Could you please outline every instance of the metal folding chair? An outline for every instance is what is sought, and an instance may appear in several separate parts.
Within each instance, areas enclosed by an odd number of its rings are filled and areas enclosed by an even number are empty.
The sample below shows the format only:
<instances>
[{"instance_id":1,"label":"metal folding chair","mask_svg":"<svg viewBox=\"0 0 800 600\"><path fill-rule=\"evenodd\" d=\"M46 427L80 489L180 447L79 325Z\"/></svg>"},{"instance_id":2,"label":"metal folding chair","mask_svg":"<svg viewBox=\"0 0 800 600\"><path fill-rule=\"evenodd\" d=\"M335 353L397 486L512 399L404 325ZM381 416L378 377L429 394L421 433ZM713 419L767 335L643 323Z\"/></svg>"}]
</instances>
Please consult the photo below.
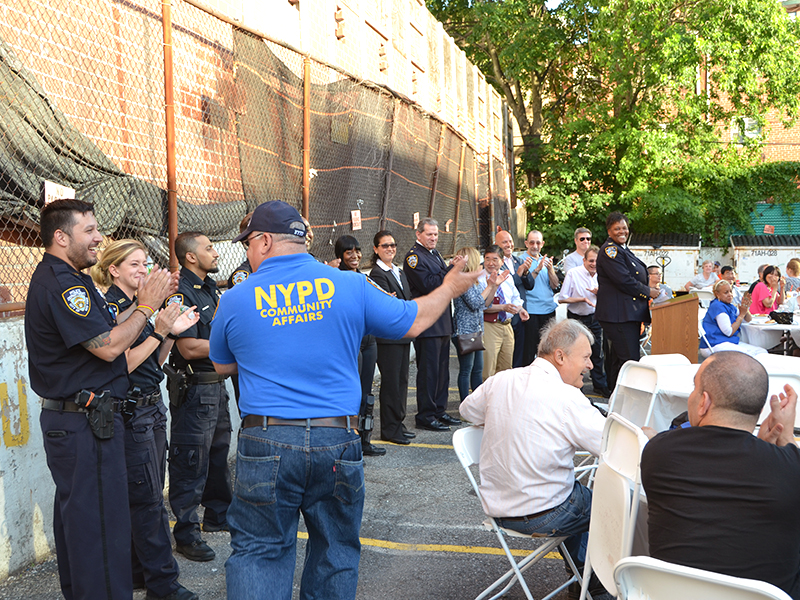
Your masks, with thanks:
<instances>
[{"instance_id":1,"label":"metal folding chair","mask_svg":"<svg viewBox=\"0 0 800 600\"><path fill-rule=\"evenodd\" d=\"M492 517L486 515L487 519L483 523L484 527L494 532L510 564L511 568L482 592L475 600L484 600L498 588L503 586L501 590L492 596L490 600L495 600L502 596L518 582L528 600L534 600L532 595L521 573L542 559L552 551L558 550L569 563L574 576L545 596L540 600L548 600L576 581L580 581L580 575L571 557L564 546L565 537L541 537L545 541L536 550L518 562L511 553L504 536L532 539L534 536L527 535L508 529L500 527ZM474 465L479 465L481 443L483 435L483 427L470 426L456 431L453 436L453 444L455 452L480 502L481 496L479 486L470 468Z\"/></svg>"}]
</instances>

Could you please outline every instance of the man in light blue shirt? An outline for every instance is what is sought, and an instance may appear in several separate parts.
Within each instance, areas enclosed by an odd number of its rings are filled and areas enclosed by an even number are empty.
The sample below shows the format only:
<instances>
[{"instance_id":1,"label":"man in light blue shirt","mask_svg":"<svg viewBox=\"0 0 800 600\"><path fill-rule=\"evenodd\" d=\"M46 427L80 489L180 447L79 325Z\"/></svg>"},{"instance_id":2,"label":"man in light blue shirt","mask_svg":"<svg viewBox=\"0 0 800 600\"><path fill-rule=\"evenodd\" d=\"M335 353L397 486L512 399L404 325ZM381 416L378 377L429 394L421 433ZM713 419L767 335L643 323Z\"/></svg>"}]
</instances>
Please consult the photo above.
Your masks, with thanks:
<instances>
[{"instance_id":1,"label":"man in light blue shirt","mask_svg":"<svg viewBox=\"0 0 800 600\"><path fill-rule=\"evenodd\" d=\"M559 281L551 258L540 253L544 243L542 232L533 229L528 235L525 243L527 248L525 259L530 257L531 263L529 272L534 280L533 290L526 290L525 299L525 307L530 317L525 323L524 344L522 362L524 366L530 365L535 357L540 339L540 331L549 320L554 318L557 305L554 299L555 291L558 287Z\"/></svg>"}]
</instances>

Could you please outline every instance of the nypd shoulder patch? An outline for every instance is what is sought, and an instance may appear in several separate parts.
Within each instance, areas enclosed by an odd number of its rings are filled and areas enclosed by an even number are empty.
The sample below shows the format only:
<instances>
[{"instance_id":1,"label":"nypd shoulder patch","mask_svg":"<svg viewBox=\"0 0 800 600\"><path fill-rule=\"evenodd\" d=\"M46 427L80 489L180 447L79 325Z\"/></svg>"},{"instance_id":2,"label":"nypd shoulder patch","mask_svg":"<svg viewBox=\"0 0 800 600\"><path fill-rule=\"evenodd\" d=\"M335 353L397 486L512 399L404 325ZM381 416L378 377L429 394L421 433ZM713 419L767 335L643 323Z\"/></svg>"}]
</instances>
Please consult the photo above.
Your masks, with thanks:
<instances>
[{"instance_id":1,"label":"nypd shoulder patch","mask_svg":"<svg viewBox=\"0 0 800 600\"><path fill-rule=\"evenodd\" d=\"M178 293L171 296L165 301L165 305L168 305L176 303L180 305L184 305L184 298L183 294Z\"/></svg>"},{"instance_id":2,"label":"nypd shoulder patch","mask_svg":"<svg viewBox=\"0 0 800 600\"><path fill-rule=\"evenodd\" d=\"M609 246L605 248L605 252L608 257L612 259L615 259L617 255L618 250L616 246Z\"/></svg>"},{"instance_id":3,"label":"nypd shoulder patch","mask_svg":"<svg viewBox=\"0 0 800 600\"><path fill-rule=\"evenodd\" d=\"M390 296L394 296L388 292L375 282L368 276L367 275L367 280L371 285L385 294L386 294Z\"/></svg>"},{"instance_id":4,"label":"nypd shoulder patch","mask_svg":"<svg viewBox=\"0 0 800 600\"><path fill-rule=\"evenodd\" d=\"M249 273L244 270L239 270L233 273L231 280L234 286L239 284L245 281L249 277Z\"/></svg>"},{"instance_id":5,"label":"nypd shoulder patch","mask_svg":"<svg viewBox=\"0 0 800 600\"><path fill-rule=\"evenodd\" d=\"M91 308L91 300L87 290L84 286L75 286L68 289L61 294L68 308L75 314L82 317L86 317L89 313Z\"/></svg>"},{"instance_id":6,"label":"nypd shoulder patch","mask_svg":"<svg viewBox=\"0 0 800 600\"><path fill-rule=\"evenodd\" d=\"M415 269L418 263L418 256L414 254L410 254L406 259L406 261L410 268Z\"/></svg>"}]
</instances>

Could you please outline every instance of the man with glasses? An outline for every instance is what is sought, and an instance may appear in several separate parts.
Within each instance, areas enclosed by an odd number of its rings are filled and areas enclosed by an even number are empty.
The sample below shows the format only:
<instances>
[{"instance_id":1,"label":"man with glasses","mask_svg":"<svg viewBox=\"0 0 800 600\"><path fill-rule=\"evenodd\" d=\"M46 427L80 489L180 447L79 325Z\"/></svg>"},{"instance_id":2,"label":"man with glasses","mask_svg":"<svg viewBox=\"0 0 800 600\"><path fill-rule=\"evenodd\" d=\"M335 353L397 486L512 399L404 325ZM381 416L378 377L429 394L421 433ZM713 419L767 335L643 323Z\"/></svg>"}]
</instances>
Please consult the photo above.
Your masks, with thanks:
<instances>
[{"instance_id":1,"label":"man with glasses","mask_svg":"<svg viewBox=\"0 0 800 600\"><path fill-rule=\"evenodd\" d=\"M580 227L575 230L574 239L576 249L565 257L563 265L564 275L571 269L583 265L586 252L591 245L592 241L592 235L590 230L586 228Z\"/></svg>"},{"instance_id":2,"label":"man with glasses","mask_svg":"<svg viewBox=\"0 0 800 600\"><path fill-rule=\"evenodd\" d=\"M522 361L523 366L530 365L535 358L540 339L540 332L549 321L555 318L555 313L557 305L554 299L555 291L558 287L559 281L555 271L552 259L546 255L542 255L541 251L545 243L541 232L533 229L526 238L527 253L523 257L529 266L529 272L522 274L523 278L529 277L533 279L532 289L526 291L525 300L525 308L530 318L524 324L524 345Z\"/></svg>"},{"instance_id":3,"label":"man with glasses","mask_svg":"<svg viewBox=\"0 0 800 600\"><path fill-rule=\"evenodd\" d=\"M228 404L229 398L224 381L227 376L217 374L208 356L211 325L221 293L208 274L218 272L218 255L208 237L198 232L184 232L175 239L175 251L181 268L178 292L166 299L166 304L179 303L183 306L196 306L199 322L178 336L171 354L170 365L173 372L185 377L186 392L177 393L170 387L171 426L169 472L169 500L176 519L173 531L177 552L194 561L209 561L215 559L215 553L201 538L198 507L201 503L205 508L202 530L209 532L228 530L226 515L231 499L231 478L227 460L230 443L231 424Z\"/></svg>"},{"instance_id":4,"label":"man with glasses","mask_svg":"<svg viewBox=\"0 0 800 600\"><path fill-rule=\"evenodd\" d=\"M364 502L364 472L360 437L356 430L361 391L358 373L358 350L366 333L390 339L413 337L430 327L443 314L449 314L450 301L474 285L479 274L461 272L462 265L452 268L436 291L411 301L398 300L358 273L330 269L307 254L305 244L306 229L297 210L282 201L270 201L258 206L248 227L236 240L246 241L253 275L222 296L211 333L210 355L219 374L239 373L241 389L240 406L243 416L238 442L236 492L228 514L233 552L226 564L227 597L238 600L292 597L299 516L302 512L308 536L299 597L323 597L327 600L352 600L356 594L360 548L359 534Z\"/></svg>"}]
</instances>

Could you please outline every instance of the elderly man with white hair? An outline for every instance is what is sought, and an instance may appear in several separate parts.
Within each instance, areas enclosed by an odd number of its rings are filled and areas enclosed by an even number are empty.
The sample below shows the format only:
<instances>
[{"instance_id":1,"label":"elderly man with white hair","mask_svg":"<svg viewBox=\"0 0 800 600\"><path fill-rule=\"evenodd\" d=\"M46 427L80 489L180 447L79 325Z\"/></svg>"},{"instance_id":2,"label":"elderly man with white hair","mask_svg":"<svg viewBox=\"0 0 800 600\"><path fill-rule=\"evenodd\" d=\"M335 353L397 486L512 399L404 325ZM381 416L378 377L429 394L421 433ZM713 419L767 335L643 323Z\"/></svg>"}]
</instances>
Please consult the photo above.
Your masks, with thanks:
<instances>
[{"instance_id":1,"label":"elderly man with white hair","mask_svg":"<svg viewBox=\"0 0 800 600\"><path fill-rule=\"evenodd\" d=\"M550 536L569 536L565 544L574 561L580 566L584 562L590 515L592 491L574 480L574 457L577 450L584 449L595 455L599 454L605 419L581 392L584 373L591 368L593 334L579 321L568 319L558 323L552 322L543 329L537 357L530 366L503 371L486 380L483 385L464 400L460 407L462 417L484 428L480 460L481 494L485 512L496 519L500 526L528 534L542 534Z\"/></svg>"}]
</instances>

